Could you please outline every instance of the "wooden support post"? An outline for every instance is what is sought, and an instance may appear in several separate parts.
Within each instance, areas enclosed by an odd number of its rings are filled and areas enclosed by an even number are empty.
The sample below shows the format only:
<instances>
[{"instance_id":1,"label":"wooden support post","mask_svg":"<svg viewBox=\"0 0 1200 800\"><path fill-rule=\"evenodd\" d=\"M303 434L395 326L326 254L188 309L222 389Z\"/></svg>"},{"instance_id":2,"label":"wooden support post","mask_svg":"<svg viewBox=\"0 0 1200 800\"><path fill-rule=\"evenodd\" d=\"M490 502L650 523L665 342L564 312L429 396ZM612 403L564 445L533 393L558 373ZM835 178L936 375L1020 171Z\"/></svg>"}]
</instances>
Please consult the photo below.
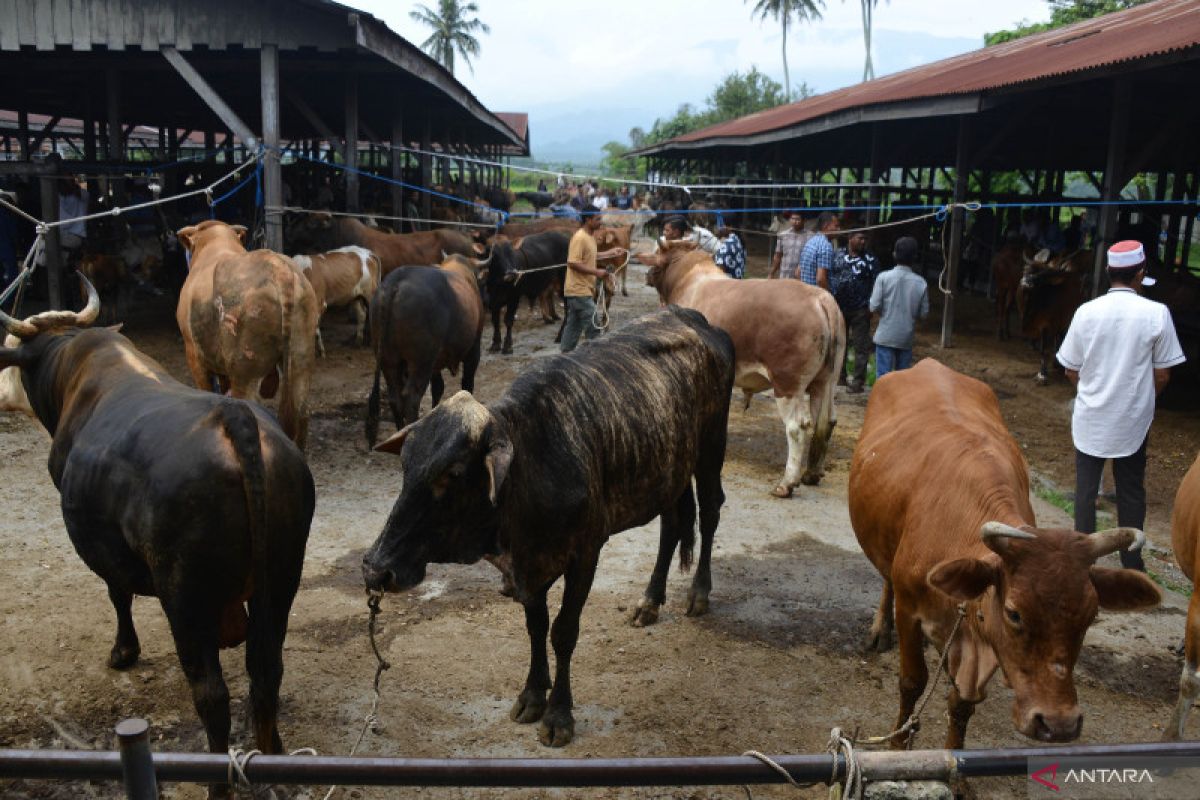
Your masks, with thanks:
<instances>
[{"instance_id":1,"label":"wooden support post","mask_svg":"<svg viewBox=\"0 0 1200 800\"><path fill-rule=\"evenodd\" d=\"M943 309L941 339L941 347L946 348L952 347L952 341L954 314L954 293L957 288L957 280L965 220L965 209L955 207L951 214L951 231L946 279L946 291L943 295ZM963 115L959 120L953 201L955 204L965 202L967 193L970 170L969 154L971 133L970 122L971 117Z\"/></svg>"},{"instance_id":2,"label":"wooden support post","mask_svg":"<svg viewBox=\"0 0 1200 800\"><path fill-rule=\"evenodd\" d=\"M356 172L358 165L357 159L358 131L358 86L357 77L353 74L348 74L345 79L345 135L344 164L348 169L345 174L346 212L357 212L360 206L359 189L359 180Z\"/></svg>"},{"instance_id":3,"label":"wooden support post","mask_svg":"<svg viewBox=\"0 0 1200 800\"><path fill-rule=\"evenodd\" d=\"M880 212L876 207L880 205L881 193L878 185L881 169L881 146L879 128L879 123L872 123L871 132L870 162L865 178L872 184L869 188L868 195L868 203L870 207L866 213L865 224L869 226L876 224L881 218Z\"/></svg>"},{"instance_id":4,"label":"wooden support post","mask_svg":"<svg viewBox=\"0 0 1200 800\"><path fill-rule=\"evenodd\" d=\"M424 151L420 157L420 163L421 185L425 190L422 194L420 209L421 217L430 220L432 212L430 189L431 190L433 169L431 151L432 141L431 122L427 115L424 121L422 128L420 144L420 150ZM429 223L420 223L421 229L428 229Z\"/></svg>"},{"instance_id":5,"label":"wooden support post","mask_svg":"<svg viewBox=\"0 0 1200 800\"><path fill-rule=\"evenodd\" d=\"M1113 95L1110 118L1106 164L1102 184L1101 201L1109 202L1117 200L1126 182L1123 163L1128 131L1128 116L1131 103L1132 84L1129 76L1118 76L1113 82ZM1115 239L1118 207L1114 205L1100 206L1099 223L1096 236L1091 297L1099 295L1102 278L1106 265L1106 251Z\"/></svg>"},{"instance_id":6,"label":"wooden support post","mask_svg":"<svg viewBox=\"0 0 1200 800\"><path fill-rule=\"evenodd\" d=\"M266 207L277 209L283 205L282 180L279 149L280 139L280 106L278 45L262 43L260 53L260 91L263 145L266 149L263 158L264 199ZM279 252L283 252L283 218L280 212L265 213L265 248Z\"/></svg>"},{"instance_id":7,"label":"wooden support post","mask_svg":"<svg viewBox=\"0 0 1200 800\"><path fill-rule=\"evenodd\" d=\"M1181 271L1188 272L1190 265L1191 247L1195 221L1197 214L1196 191L1200 186L1200 171L1193 174L1192 192L1190 194L1192 201L1192 205L1186 207L1186 221L1182 244Z\"/></svg>"},{"instance_id":8,"label":"wooden support post","mask_svg":"<svg viewBox=\"0 0 1200 800\"><path fill-rule=\"evenodd\" d=\"M18 110L18 142L21 161L29 161L31 156L30 145L30 139L28 119L28 113L24 110Z\"/></svg>"},{"instance_id":9,"label":"wooden support post","mask_svg":"<svg viewBox=\"0 0 1200 800\"><path fill-rule=\"evenodd\" d=\"M107 143L105 157L111 163L116 164L125 161L125 145L120 115L120 73L115 67L109 66L105 71ZM124 201L124 190L123 181L111 177L108 182L108 189L115 205L122 205Z\"/></svg>"},{"instance_id":10,"label":"wooden support post","mask_svg":"<svg viewBox=\"0 0 1200 800\"><path fill-rule=\"evenodd\" d=\"M47 278L48 300L51 309L58 310L64 308L60 282L62 271L62 260L59 228L55 227L49 229L44 238L44 261ZM41 219L48 224L59 220L57 181L55 176L43 176L40 180L41 208Z\"/></svg>"},{"instance_id":11,"label":"wooden support post","mask_svg":"<svg viewBox=\"0 0 1200 800\"><path fill-rule=\"evenodd\" d=\"M405 152L400 149L404 144L403 129L403 119L400 111L395 111L392 118L390 146L390 164L391 176L394 181L404 181L403 167L405 159ZM403 187L392 183L391 188L391 200L392 214L396 216L405 216L403 208ZM397 226L397 230L405 230L411 228L412 223L410 222L407 229L402 222Z\"/></svg>"}]
</instances>

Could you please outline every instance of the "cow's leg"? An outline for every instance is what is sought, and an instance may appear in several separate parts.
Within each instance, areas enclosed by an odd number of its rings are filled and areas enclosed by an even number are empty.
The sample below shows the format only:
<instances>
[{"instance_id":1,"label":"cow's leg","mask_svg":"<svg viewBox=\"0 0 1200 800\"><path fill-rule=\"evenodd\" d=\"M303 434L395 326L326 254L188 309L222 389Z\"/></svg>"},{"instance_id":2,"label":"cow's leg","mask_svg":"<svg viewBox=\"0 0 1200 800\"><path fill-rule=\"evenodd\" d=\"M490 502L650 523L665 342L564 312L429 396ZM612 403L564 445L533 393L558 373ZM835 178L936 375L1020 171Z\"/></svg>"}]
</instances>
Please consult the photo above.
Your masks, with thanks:
<instances>
[{"instance_id":1,"label":"cow's leg","mask_svg":"<svg viewBox=\"0 0 1200 800\"><path fill-rule=\"evenodd\" d=\"M1046 385L1048 382L1048 364L1049 354L1052 348L1051 335L1048 330L1041 330L1039 337L1039 352L1040 362L1039 371L1036 377L1036 382L1040 385Z\"/></svg>"},{"instance_id":2,"label":"cow's leg","mask_svg":"<svg viewBox=\"0 0 1200 800\"><path fill-rule=\"evenodd\" d=\"M711 452L715 444L711 441L702 445L705 454L701 459L695 474L697 499L699 507L699 525L701 544L701 552L689 594L687 616L699 616L708 612L711 587L711 557L716 530L720 519L720 511L725 499L720 477L724 457L726 430L725 421L722 417L719 433L720 437L719 451Z\"/></svg>"},{"instance_id":3,"label":"cow's leg","mask_svg":"<svg viewBox=\"0 0 1200 800\"><path fill-rule=\"evenodd\" d=\"M1185 633L1185 658L1179 685L1179 695L1169 723L1164 733L1164 740L1180 740L1184 738L1189 713L1200 692L1200 592L1193 591L1189 607Z\"/></svg>"},{"instance_id":4,"label":"cow's leg","mask_svg":"<svg viewBox=\"0 0 1200 800\"><path fill-rule=\"evenodd\" d=\"M489 349L490 354L500 352L501 346L500 321L500 313L503 306L498 303L493 303L491 307L491 313L493 325L493 337Z\"/></svg>"},{"instance_id":5,"label":"cow's leg","mask_svg":"<svg viewBox=\"0 0 1200 800\"><path fill-rule=\"evenodd\" d=\"M961 749L964 745L966 729L975 709L976 703L963 698L952 680L948 701L948 710L949 722L945 744L946 749Z\"/></svg>"},{"instance_id":6,"label":"cow's leg","mask_svg":"<svg viewBox=\"0 0 1200 800\"><path fill-rule=\"evenodd\" d=\"M894 728L899 729L906 723L925 689L928 679L928 670L924 656L924 636L918 619L906 612L902 603L897 609L896 626L900 659L899 681L900 701L900 710ZM891 749L904 749L914 731L894 735L890 742Z\"/></svg>"},{"instance_id":7,"label":"cow's leg","mask_svg":"<svg viewBox=\"0 0 1200 800\"><path fill-rule=\"evenodd\" d=\"M572 740L574 733L574 720L571 711L573 703L570 680L570 664L578 638L580 617L592 585L599 553L579 553L565 574L563 596L560 609L551 630L551 641L556 657L555 677L547 708L540 722L538 736L543 746L562 747Z\"/></svg>"},{"instance_id":8,"label":"cow's leg","mask_svg":"<svg viewBox=\"0 0 1200 800\"><path fill-rule=\"evenodd\" d=\"M407 378L407 364L403 362L394 372L385 370L384 374L389 404L395 425L399 429L404 427L404 396L403 391Z\"/></svg>"},{"instance_id":9,"label":"cow's leg","mask_svg":"<svg viewBox=\"0 0 1200 800\"><path fill-rule=\"evenodd\" d=\"M622 268L621 273L620 284L621 296L628 297L627 285L628 269L628 264L623 270Z\"/></svg>"},{"instance_id":10,"label":"cow's leg","mask_svg":"<svg viewBox=\"0 0 1200 800\"><path fill-rule=\"evenodd\" d=\"M133 621L131 611L133 594L120 590L109 584L108 593L117 615L117 632L115 642L110 653L108 664L111 668L122 670L134 666L140 655L140 645Z\"/></svg>"},{"instance_id":11,"label":"cow's leg","mask_svg":"<svg viewBox=\"0 0 1200 800\"><path fill-rule=\"evenodd\" d=\"M801 477L801 482L806 485L817 485L824 474L824 467L829 445L836 422L836 412L834 404L835 378L833 373L825 377L823 384L809 384L809 417L814 421L808 444L806 467ZM837 372L841 373L840 364Z\"/></svg>"},{"instance_id":12,"label":"cow's leg","mask_svg":"<svg viewBox=\"0 0 1200 800\"><path fill-rule=\"evenodd\" d=\"M481 356L481 343L477 340L473 347L464 358L463 363L462 389L468 392L474 392L474 387L475 377Z\"/></svg>"},{"instance_id":13,"label":"cow's leg","mask_svg":"<svg viewBox=\"0 0 1200 800\"><path fill-rule=\"evenodd\" d=\"M249 619L245 661L249 682L249 701L256 748L267 754L278 754L284 752L277 725L279 690L284 670L282 654L292 602L299 585L303 559L303 548L301 544L272 555L272 562L269 568L270 585L256 588L248 603ZM289 541L304 541L304 524L297 520L287 526L292 532ZM284 530L285 520L275 520L276 530ZM275 536L272 541L283 542L285 537Z\"/></svg>"},{"instance_id":14,"label":"cow's leg","mask_svg":"<svg viewBox=\"0 0 1200 800\"><path fill-rule=\"evenodd\" d=\"M549 584L540 590L529 600L523 604L527 631L530 642L530 666L525 686L510 712L510 718L517 722L525 724L540 721L547 707L546 695L550 688L550 679L546 641L550 626L547 599Z\"/></svg>"},{"instance_id":15,"label":"cow's leg","mask_svg":"<svg viewBox=\"0 0 1200 800\"><path fill-rule=\"evenodd\" d=\"M203 363L197 347L186 337L184 343L187 365L197 388L206 391L211 391L213 387L212 382L212 375Z\"/></svg>"},{"instance_id":16,"label":"cow's leg","mask_svg":"<svg viewBox=\"0 0 1200 800\"><path fill-rule=\"evenodd\" d=\"M879 603L873 619L866 647L867 651L885 652L892 647L894 629L893 625L894 603L894 597L892 583L886 577L883 582Z\"/></svg>"},{"instance_id":17,"label":"cow's leg","mask_svg":"<svg viewBox=\"0 0 1200 800\"><path fill-rule=\"evenodd\" d=\"M318 325L316 332L316 341L317 351L320 358L326 358L326 352L320 327Z\"/></svg>"},{"instance_id":18,"label":"cow's leg","mask_svg":"<svg viewBox=\"0 0 1200 800\"><path fill-rule=\"evenodd\" d=\"M671 561L677 545L685 536L684 531L694 526L696 513L690 482L687 490L680 496L671 508L664 510L660 517L660 540L657 558L649 583L642 598L630 616L630 624L635 627L644 627L657 622L661 605L665 603L666 587ZM687 536L688 541L693 537Z\"/></svg>"},{"instance_id":19,"label":"cow's leg","mask_svg":"<svg viewBox=\"0 0 1200 800\"><path fill-rule=\"evenodd\" d=\"M402 392L402 406L403 422L399 423L401 427L417 421L420 415L420 405L426 391L430 385L433 372L432 364L414 364L410 363Z\"/></svg>"},{"instance_id":20,"label":"cow's leg","mask_svg":"<svg viewBox=\"0 0 1200 800\"><path fill-rule=\"evenodd\" d=\"M502 354L511 354L513 350L512 330L516 315L519 303L519 296L517 296L507 305L505 313L505 336L502 349L501 350Z\"/></svg>"},{"instance_id":21,"label":"cow's leg","mask_svg":"<svg viewBox=\"0 0 1200 800\"><path fill-rule=\"evenodd\" d=\"M366 335L368 314L368 306L366 301L362 298L356 298L353 304L353 308L356 320L356 331L354 343L356 347L362 347L364 343Z\"/></svg>"},{"instance_id":22,"label":"cow's leg","mask_svg":"<svg viewBox=\"0 0 1200 800\"><path fill-rule=\"evenodd\" d=\"M782 498L790 497L798 484L807 454L807 438L811 433L813 423L806 396L801 395L788 397L776 397L777 409L784 424L788 445L788 457L783 480L771 493Z\"/></svg>"},{"instance_id":23,"label":"cow's leg","mask_svg":"<svg viewBox=\"0 0 1200 800\"><path fill-rule=\"evenodd\" d=\"M434 369L430 376L431 406L437 406L440 402L445 390L444 380L440 370Z\"/></svg>"}]
</instances>

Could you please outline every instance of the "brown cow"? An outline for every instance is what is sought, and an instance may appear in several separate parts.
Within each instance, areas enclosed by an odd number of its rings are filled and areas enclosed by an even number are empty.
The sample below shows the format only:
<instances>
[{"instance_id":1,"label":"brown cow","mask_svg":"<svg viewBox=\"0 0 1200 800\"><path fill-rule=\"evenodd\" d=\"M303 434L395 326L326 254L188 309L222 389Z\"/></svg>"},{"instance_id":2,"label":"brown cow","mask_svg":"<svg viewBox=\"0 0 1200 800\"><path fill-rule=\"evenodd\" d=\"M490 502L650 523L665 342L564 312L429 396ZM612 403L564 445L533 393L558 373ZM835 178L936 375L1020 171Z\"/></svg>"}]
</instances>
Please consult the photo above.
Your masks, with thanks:
<instances>
[{"instance_id":1,"label":"brown cow","mask_svg":"<svg viewBox=\"0 0 1200 800\"><path fill-rule=\"evenodd\" d=\"M598 252L602 252L615 248L620 248L626 251L630 249L633 225L604 226L596 232L595 239ZM627 286L628 260L625 256L611 259L598 261L598 266L619 271L620 288L622 296L628 296ZM615 286L613 281L606 280L606 289L609 295L607 299L611 302L611 297L615 292Z\"/></svg>"},{"instance_id":2,"label":"brown cow","mask_svg":"<svg viewBox=\"0 0 1200 800\"><path fill-rule=\"evenodd\" d=\"M446 254L472 255L471 240L467 234L444 228L406 234L386 233L369 227L357 219L348 217L335 218L327 214L312 214L292 228L293 247L311 252L326 252L349 245L364 247L379 257L382 276L401 266L441 263Z\"/></svg>"},{"instance_id":3,"label":"brown cow","mask_svg":"<svg viewBox=\"0 0 1200 800\"><path fill-rule=\"evenodd\" d=\"M121 257L108 254L89 253L80 257L79 270L95 288L101 298L111 298L111 305L105 300L106 316L110 322L115 322L120 313L121 297L121 288L127 277L126 264Z\"/></svg>"},{"instance_id":4,"label":"brown cow","mask_svg":"<svg viewBox=\"0 0 1200 800\"><path fill-rule=\"evenodd\" d=\"M996 670L1001 669L1014 694L1013 721L1018 732L1041 741L1069 741L1078 737L1083 723L1071 675L1086 632L1100 607L1112 610L1148 609L1161 601L1156 585L1140 572L1094 566L1097 558L1122 548L1142 546L1143 533L1126 527L1087 535L1068 530L1037 528L1030 500L1028 471L1019 446L1005 427L995 395L986 384L953 371L933 359L924 359L913 368L888 374L874 386L852 462L849 485L849 515L861 547L885 580L872 631L872 646L886 647L891 635L893 597L900 652L900 710L896 728L905 725L929 678L924 653L926 637L940 651L949 646L947 669L952 680L946 748L962 748L969 719ZM907 731L893 736L892 747L903 747L910 737ZM961 609L959 634L950 639Z\"/></svg>"},{"instance_id":5,"label":"brown cow","mask_svg":"<svg viewBox=\"0 0 1200 800\"><path fill-rule=\"evenodd\" d=\"M1023 259L1026 249L1019 243L1007 243L993 256L991 267L993 278L993 289L995 293L995 305L997 337L1002 340L1009 339L1009 315L1016 306L1017 291L1023 274Z\"/></svg>"},{"instance_id":6,"label":"brown cow","mask_svg":"<svg viewBox=\"0 0 1200 800\"><path fill-rule=\"evenodd\" d=\"M845 327L838 305L829 292L797 281L733 280L690 241L672 241L653 255L639 255L641 261L653 266L646 279L666 302L700 310L710 323L725 330L732 337L736 351L735 385L744 391L746 408L753 393L773 389L779 414L785 426L789 453L783 480L772 492L779 497L790 497L797 484L816 485L822 477L826 452L837 419L832 397L846 350Z\"/></svg>"},{"instance_id":7,"label":"brown cow","mask_svg":"<svg viewBox=\"0 0 1200 800\"><path fill-rule=\"evenodd\" d=\"M211 389L215 381L234 398L272 397L280 389L280 423L285 433L303 449L306 439L308 420L307 397L315 359L314 344L319 314L314 290L290 258L268 250L245 251L243 244L247 229L211 220L178 231L179 242L191 253L189 273L181 290L177 310L177 320L184 339L186 358L197 387Z\"/></svg>"},{"instance_id":8,"label":"brown cow","mask_svg":"<svg viewBox=\"0 0 1200 800\"><path fill-rule=\"evenodd\" d=\"M1083 277L1092 261L1092 250L1080 250L1064 256L1052 257L1044 249L1033 258L1025 257L1023 273L1017 292L1017 301L1023 336L1031 340L1040 351L1040 368L1035 380L1044 386L1048 381L1049 367L1058 343L1066 332L1073 316L1083 299Z\"/></svg>"},{"instance_id":9,"label":"brown cow","mask_svg":"<svg viewBox=\"0 0 1200 800\"><path fill-rule=\"evenodd\" d=\"M379 284L380 278L380 259L368 249L355 246L347 246L324 254L306 255L293 255L292 259L312 285L316 296L318 312L322 315L329 306L338 307L353 304L357 322L356 328L355 345L362 347L369 303ZM321 357L325 357L325 349L318 324L317 343Z\"/></svg>"},{"instance_id":10,"label":"brown cow","mask_svg":"<svg viewBox=\"0 0 1200 800\"><path fill-rule=\"evenodd\" d=\"M1195 585L1200 575L1200 457L1196 458L1185 476L1176 495L1172 516L1172 544L1177 562L1184 573L1194 584L1188 610L1185 635L1185 660L1180 681L1178 701L1164 735L1166 740L1178 740L1184 737L1188 714L1200 691L1200 592L1196 591Z\"/></svg>"}]
</instances>

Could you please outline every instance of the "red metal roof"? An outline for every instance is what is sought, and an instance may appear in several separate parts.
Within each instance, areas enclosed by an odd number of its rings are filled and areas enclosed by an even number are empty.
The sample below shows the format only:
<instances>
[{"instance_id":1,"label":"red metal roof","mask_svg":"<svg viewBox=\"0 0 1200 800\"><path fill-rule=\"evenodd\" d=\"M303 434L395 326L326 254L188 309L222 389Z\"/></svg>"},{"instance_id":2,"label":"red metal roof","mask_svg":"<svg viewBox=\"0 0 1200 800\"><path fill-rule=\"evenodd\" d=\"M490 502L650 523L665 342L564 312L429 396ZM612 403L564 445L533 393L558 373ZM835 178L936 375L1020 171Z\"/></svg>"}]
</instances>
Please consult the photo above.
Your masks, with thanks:
<instances>
[{"instance_id":1,"label":"red metal roof","mask_svg":"<svg viewBox=\"0 0 1200 800\"><path fill-rule=\"evenodd\" d=\"M710 139L744 137L781 129L857 107L931 97L973 93L1126 62L1200 46L1200 3L1195 0L1159 0L1137 7L999 45L992 46L705 128L674 138L648 150L667 149L671 143L698 142Z\"/></svg>"},{"instance_id":2,"label":"red metal roof","mask_svg":"<svg viewBox=\"0 0 1200 800\"><path fill-rule=\"evenodd\" d=\"M524 141L528 141L528 113L522 112L503 112L497 111L493 114L507 125L511 129Z\"/></svg>"}]
</instances>

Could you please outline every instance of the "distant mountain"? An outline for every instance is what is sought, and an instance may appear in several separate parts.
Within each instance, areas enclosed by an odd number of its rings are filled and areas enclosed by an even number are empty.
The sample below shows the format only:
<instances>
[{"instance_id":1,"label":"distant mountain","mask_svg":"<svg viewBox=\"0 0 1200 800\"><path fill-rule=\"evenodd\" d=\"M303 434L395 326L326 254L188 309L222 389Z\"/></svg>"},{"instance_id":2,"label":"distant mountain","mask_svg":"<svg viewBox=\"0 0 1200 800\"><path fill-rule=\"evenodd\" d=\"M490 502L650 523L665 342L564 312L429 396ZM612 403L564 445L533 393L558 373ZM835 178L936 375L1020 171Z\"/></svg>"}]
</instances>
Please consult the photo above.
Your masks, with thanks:
<instances>
[{"instance_id":1,"label":"distant mountain","mask_svg":"<svg viewBox=\"0 0 1200 800\"><path fill-rule=\"evenodd\" d=\"M628 131L634 127L649 128L656 116L655 110L620 107L578 109L578 105L571 103L530 110L530 129L533 158L540 161L570 162L581 166L598 164L602 156L602 145L614 140L628 144Z\"/></svg>"}]
</instances>

